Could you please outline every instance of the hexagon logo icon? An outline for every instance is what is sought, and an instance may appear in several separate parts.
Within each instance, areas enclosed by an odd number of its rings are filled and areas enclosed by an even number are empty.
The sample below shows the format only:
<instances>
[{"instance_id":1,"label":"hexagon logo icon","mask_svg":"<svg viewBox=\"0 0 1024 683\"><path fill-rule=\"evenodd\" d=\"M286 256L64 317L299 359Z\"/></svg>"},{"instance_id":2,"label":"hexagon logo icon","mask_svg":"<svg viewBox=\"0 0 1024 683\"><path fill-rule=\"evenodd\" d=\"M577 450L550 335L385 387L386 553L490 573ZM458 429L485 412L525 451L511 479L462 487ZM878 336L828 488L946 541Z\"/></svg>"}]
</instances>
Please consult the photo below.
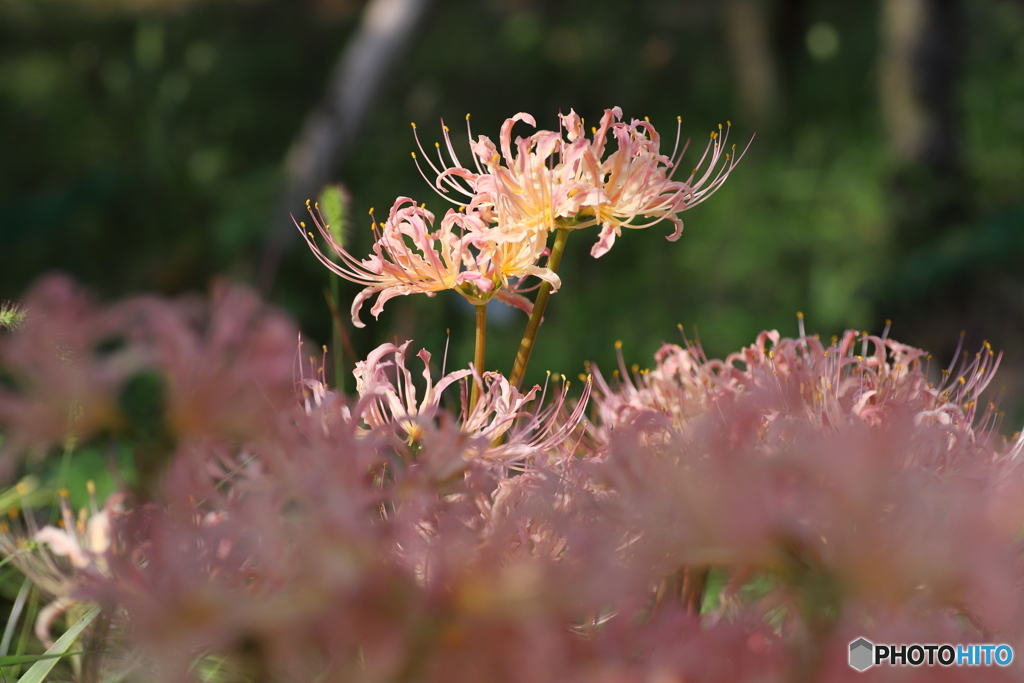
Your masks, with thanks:
<instances>
[{"instance_id":1,"label":"hexagon logo icon","mask_svg":"<svg viewBox=\"0 0 1024 683\"><path fill-rule=\"evenodd\" d=\"M850 643L849 650L849 665L853 668L862 672L873 665L873 644L862 637Z\"/></svg>"}]
</instances>

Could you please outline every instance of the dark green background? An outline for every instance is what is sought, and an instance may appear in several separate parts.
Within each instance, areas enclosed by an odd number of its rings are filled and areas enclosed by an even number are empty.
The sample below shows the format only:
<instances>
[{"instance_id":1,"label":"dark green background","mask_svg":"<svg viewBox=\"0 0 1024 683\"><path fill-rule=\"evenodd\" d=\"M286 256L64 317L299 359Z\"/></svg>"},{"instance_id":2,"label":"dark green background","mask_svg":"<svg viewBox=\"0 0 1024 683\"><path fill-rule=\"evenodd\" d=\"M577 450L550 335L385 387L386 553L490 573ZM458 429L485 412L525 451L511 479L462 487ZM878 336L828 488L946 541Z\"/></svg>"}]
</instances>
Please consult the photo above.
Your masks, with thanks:
<instances>
[{"instance_id":1,"label":"dark green background","mask_svg":"<svg viewBox=\"0 0 1024 683\"><path fill-rule=\"evenodd\" d=\"M693 161L714 125L731 119L737 143L758 132L750 152L718 195L686 214L682 240L667 244L668 224L627 234L599 261L587 255L596 233L572 235L562 269L564 289L554 296L528 380L549 369L575 376L585 359L611 365L615 339L623 339L628 362L647 363L662 339L678 341L677 323L698 324L709 355L729 354L765 327L796 334L796 310L806 313L808 328L827 337L848 326L878 332L891 317L894 337L949 357L962 328L972 349L985 338L1008 353L1001 380L1017 425L1024 339L1024 3L1014 0L928 1L957 7L961 40L944 47L958 66L947 85L954 108L949 142L957 166L952 174L898 159L886 134L879 94L882 13L879 2L765 0L761 5L778 70L776 115L746 107L722 2L691 0L563 0L559 2L436 0L385 85L336 176L352 193L351 251L359 256L369 250L368 208L384 212L399 194L419 199L440 214L446 207L421 180L412 163L410 120L418 121L426 145L437 139L440 116L451 122L459 149L467 149L460 122L472 111L475 133L496 137L501 120L522 110L535 114L541 127L557 126L556 112L573 108L591 121L616 104L630 117L646 116L671 140L677 114L696 143L687 158ZM305 116L322 96L329 70L358 23L361 2L338 0L199 0L169 4L42 0L0 0L0 298L15 299L44 270L68 270L104 299L148 289L172 294L205 289L216 273L251 283L284 180L282 161ZM380 341L412 337L438 355L451 328L453 367L471 357L472 313L455 294L390 302L380 321L352 334L361 355ZM314 339L329 340L329 320L322 293L328 274L295 238L270 294ZM508 370L526 316L514 313L493 318L489 366ZM839 48L830 58L814 58L807 46L808 31L824 22L838 32ZM358 288L343 282L342 299L348 302Z\"/></svg>"}]
</instances>

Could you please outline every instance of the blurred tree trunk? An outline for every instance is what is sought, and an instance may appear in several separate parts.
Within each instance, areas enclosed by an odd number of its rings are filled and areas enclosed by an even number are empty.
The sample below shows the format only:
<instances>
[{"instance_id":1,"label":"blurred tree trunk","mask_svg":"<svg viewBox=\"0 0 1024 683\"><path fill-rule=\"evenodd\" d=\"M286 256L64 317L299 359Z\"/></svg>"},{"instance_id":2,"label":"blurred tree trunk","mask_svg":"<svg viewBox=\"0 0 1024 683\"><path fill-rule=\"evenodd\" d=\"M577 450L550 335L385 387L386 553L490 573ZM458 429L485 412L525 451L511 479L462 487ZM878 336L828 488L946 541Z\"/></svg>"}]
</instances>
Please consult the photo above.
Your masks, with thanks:
<instances>
[{"instance_id":1,"label":"blurred tree trunk","mask_svg":"<svg viewBox=\"0 0 1024 683\"><path fill-rule=\"evenodd\" d=\"M806 53L806 32L808 28L808 0L777 0L774 13L774 29L780 74L780 81L786 91L786 98L794 89L800 60Z\"/></svg>"},{"instance_id":2,"label":"blurred tree trunk","mask_svg":"<svg viewBox=\"0 0 1024 683\"><path fill-rule=\"evenodd\" d=\"M770 28L764 0L727 0L723 5L726 38L735 71L742 114L761 125L770 125L778 119L780 107L780 92L777 59L772 45Z\"/></svg>"},{"instance_id":3,"label":"blurred tree trunk","mask_svg":"<svg viewBox=\"0 0 1024 683\"><path fill-rule=\"evenodd\" d=\"M360 25L333 68L322 100L308 115L297 137L288 150L285 161L286 187L280 199L269 230L257 276L258 284L265 294L271 290L282 255L296 241L295 228L289 215L304 213L305 200L315 198L349 150L370 109L373 100L384 80L410 41L413 32L430 0L369 0L363 9Z\"/></svg>"},{"instance_id":4,"label":"blurred tree trunk","mask_svg":"<svg viewBox=\"0 0 1024 683\"><path fill-rule=\"evenodd\" d=\"M963 184L961 141L956 101L964 48L962 30L964 20L960 0L882 0L882 40L879 83L882 112L896 169L895 186L897 246L906 249L941 232L964 217L967 207Z\"/></svg>"},{"instance_id":5,"label":"blurred tree trunk","mask_svg":"<svg viewBox=\"0 0 1024 683\"><path fill-rule=\"evenodd\" d=\"M997 381L1005 391L989 393L990 401L1003 394L1002 407L1024 413L1024 345L1021 334L1024 324L1021 269L1013 254L1019 252L1021 215L981 216L965 169L958 106L960 72L966 48L965 15L963 0L882 0L879 95L894 165L893 196L894 255L898 265L878 298L879 317L892 317L900 328L899 339L932 350L943 365L949 361L963 330L969 359L986 338L1006 353Z\"/></svg>"}]
</instances>

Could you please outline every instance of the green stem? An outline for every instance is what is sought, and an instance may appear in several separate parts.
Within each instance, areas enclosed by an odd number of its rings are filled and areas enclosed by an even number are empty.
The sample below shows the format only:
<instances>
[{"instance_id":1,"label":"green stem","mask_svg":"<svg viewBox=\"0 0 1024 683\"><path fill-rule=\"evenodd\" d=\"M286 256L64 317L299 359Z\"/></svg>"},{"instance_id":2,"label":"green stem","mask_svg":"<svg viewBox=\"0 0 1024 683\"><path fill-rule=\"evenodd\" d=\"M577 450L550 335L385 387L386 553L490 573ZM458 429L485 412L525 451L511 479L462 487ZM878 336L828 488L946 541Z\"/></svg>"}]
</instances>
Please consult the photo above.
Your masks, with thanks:
<instances>
[{"instance_id":1,"label":"green stem","mask_svg":"<svg viewBox=\"0 0 1024 683\"><path fill-rule=\"evenodd\" d=\"M343 355L341 341L341 322L336 310L338 302L340 298L338 280L336 277L331 277L329 282L330 288L330 295L332 306L332 342L334 378L334 387L338 393L344 394L344 386ZM326 376L324 380L326 383Z\"/></svg>"},{"instance_id":2,"label":"green stem","mask_svg":"<svg viewBox=\"0 0 1024 683\"><path fill-rule=\"evenodd\" d=\"M527 326L518 351L509 381L512 386L519 388L525 374L526 369L534 344L551 292L551 285L545 280L540 286ZM558 228L556 235L546 267L553 272L557 272L570 230L566 228Z\"/></svg>"},{"instance_id":3,"label":"green stem","mask_svg":"<svg viewBox=\"0 0 1024 683\"><path fill-rule=\"evenodd\" d=\"M474 362L475 371L479 374L481 384L486 360L486 338L487 304L476 305L476 328ZM479 399L481 386L474 377L471 388L471 394L469 410L471 413L476 406Z\"/></svg>"}]
</instances>

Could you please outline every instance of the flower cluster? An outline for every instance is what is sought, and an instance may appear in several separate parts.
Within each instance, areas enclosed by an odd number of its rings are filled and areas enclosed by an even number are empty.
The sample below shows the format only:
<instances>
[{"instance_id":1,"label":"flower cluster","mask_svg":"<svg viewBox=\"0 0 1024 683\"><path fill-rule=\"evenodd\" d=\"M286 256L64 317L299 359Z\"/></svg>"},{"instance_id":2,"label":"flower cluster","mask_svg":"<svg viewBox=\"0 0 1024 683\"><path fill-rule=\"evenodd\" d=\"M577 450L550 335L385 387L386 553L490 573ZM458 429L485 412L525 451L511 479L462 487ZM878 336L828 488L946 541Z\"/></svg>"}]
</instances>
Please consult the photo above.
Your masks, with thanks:
<instances>
[{"instance_id":1,"label":"flower cluster","mask_svg":"<svg viewBox=\"0 0 1024 683\"><path fill-rule=\"evenodd\" d=\"M497 147L484 136L472 141L475 172L460 165L445 129L450 164L429 162L439 193L461 192L466 202L440 219L404 197L378 227L371 257L359 261L342 248L314 205L313 221L340 261L313 249L331 271L365 285L352 310L376 294L374 314L394 295L455 289L477 306L477 348L472 365L438 372L427 349L406 360L412 342L382 344L355 365L355 396L331 387L290 320L243 290L218 282L210 302L139 297L103 308L61 276L44 279L27 295L19 328L0 335L0 429L6 473L33 469L59 446L70 460L84 447L121 445L134 453L136 466L101 508L91 484L89 505L75 515L66 492L57 494L55 525L37 523L51 497L31 474L0 496L10 518L0 529L0 553L41 589L47 602L35 619L40 642L92 603L102 608L81 661L66 670L81 681L277 681L614 683L835 681L858 675L846 662L849 643L862 636L879 643L1003 643L1024 648L1024 466L1024 437L1002 438L999 409L983 395L1002 359L988 344L941 370L923 350L851 329L827 345L814 335L761 332L752 345L722 359L709 359L697 342L661 346L652 370L627 369L622 349L611 377L590 366L578 397L562 382L520 388L521 373L556 275L553 261L570 230L601 225L595 255L606 252L623 228L676 217L720 186L737 159L716 134L706 153L712 169L673 181L678 156L662 157L655 129L610 109L588 138L575 112L561 117L562 129L511 140L516 117L505 123ZM543 280L512 376L483 369L487 299L495 297L530 308L519 282L529 274ZM972 668L966 678L949 668L878 669L884 680L1020 680L1022 664ZM549 262L539 266L551 230L557 235Z\"/></svg>"},{"instance_id":2,"label":"flower cluster","mask_svg":"<svg viewBox=\"0 0 1024 683\"><path fill-rule=\"evenodd\" d=\"M576 229L600 225L599 239L591 251L595 258L606 253L624 228L644 228L666 219L676 226L669 239L676 240L684 227L677 214L703 201L721 185L740 158L734 146L727 147L728 127L713 133L703 156L685 181L673 178L687 145L679 149L679 137L671 155L662 154L659 134L647 120L624 123L619 107L606 111L588 139L583 120L574 112L560 116L562 131L541 130L528 137L512 139L512 127L519 121L536 126L535 118L522 112L503 123L497 147L486 135L470 141L475 171L461 165L445 125L443 131L447 161L437 143L438 160L433 161L416 138L421 155L412 154L423 176L439 194L457 203L436 225L434 214L408 197L398 198L383 223L372 222L375 236L371 257L361 260L351 255L332 233L317 206L308 206L316 233L309 230L305 222L295 222L318 259L334 273L365 287L352 303L352 323L362 328L358 313L365 300L378 295L371 312L376 318L390 298L411 294L455 290L476 306L494 298L529 312L532 307L522 281L532 277L548 283L553 291L558 289L557 263L539 264L548 251L548 235L560 228ZM337 257L338 261L317 247L317 233ZM608 152L609 138L614 140L615 151Z\"/></svg>"}]
</instances>

